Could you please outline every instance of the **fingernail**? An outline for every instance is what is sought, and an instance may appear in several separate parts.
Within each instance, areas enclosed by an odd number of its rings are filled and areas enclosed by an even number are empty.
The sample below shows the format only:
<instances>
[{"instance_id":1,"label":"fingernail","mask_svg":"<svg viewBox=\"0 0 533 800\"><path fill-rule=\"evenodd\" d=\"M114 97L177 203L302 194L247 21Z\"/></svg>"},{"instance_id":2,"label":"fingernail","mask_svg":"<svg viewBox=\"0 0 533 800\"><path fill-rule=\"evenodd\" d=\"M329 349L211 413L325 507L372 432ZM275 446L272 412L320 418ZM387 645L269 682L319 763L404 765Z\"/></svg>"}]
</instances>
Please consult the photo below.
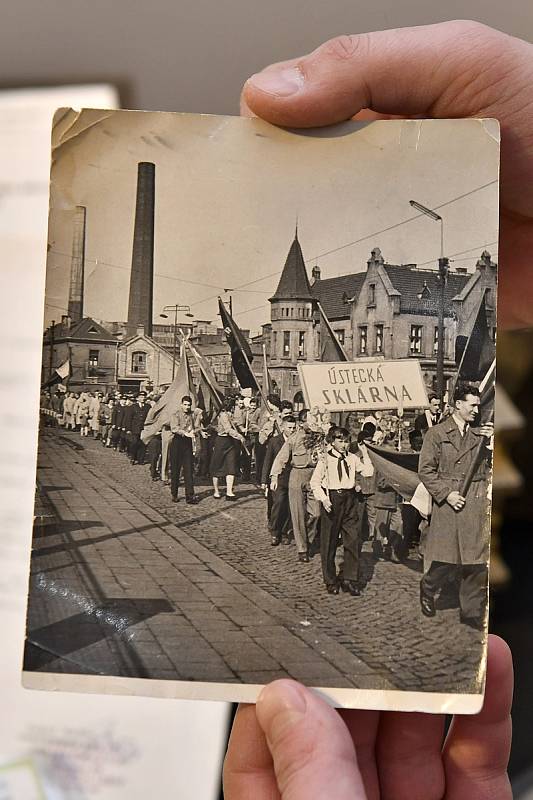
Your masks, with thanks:
<instances>
[{"instance_id":1,"label":"fingernail","mask_svg":"<svg viewBox=\"0 0 533 800\"><path fill-rule=\"evenodd\" d=\"M247 83L263 92L281 97L288 97L300 91L304 84L304 77L301 71L296 66L291 68L269 69L251 76Z\"/></svg>"},{"instance_id":2,"label":"fingernail","mask_svg":"<svg viewBox=\"0 0 533 800\"><path fill-rule=\"evenodd\" d=\"M274 741L288 728L301 721L306 712L307 706L304 695L297 685L285 682L277 682L267 686L263 689L257 701L256 713L260 724L269 740Z\"/></svg>"}]
</instances>

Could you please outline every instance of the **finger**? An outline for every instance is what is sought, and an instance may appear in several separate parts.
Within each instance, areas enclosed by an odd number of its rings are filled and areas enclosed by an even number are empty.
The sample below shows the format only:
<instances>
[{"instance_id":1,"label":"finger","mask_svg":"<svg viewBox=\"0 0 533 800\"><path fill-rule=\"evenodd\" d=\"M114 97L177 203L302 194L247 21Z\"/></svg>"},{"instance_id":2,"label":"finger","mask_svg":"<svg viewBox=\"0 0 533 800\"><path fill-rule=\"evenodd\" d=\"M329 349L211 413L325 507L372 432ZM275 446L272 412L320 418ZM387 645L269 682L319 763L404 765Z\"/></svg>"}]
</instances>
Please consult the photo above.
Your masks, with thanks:
<instances>
[{"instance_id":1,"label":"finger","mask_svg":"<svg viewBox=\"0 0 533 800\"><path fill-rule=\"evenodd\" d=\"M507 771L511 740L511 709L513 686L512 656L508 647L503 640L491 635L489 641L485 697L482 711L476 716L455 716L444 746L443 758L446 775L446 800L460 800L467 797L471 800L485 800L491 798L510 800L512 796Z\"/></svg>"},{"instance_id":2,"label":"finger","mask_svg":"<svg viewBox=\"0 0 533 800\"><path fill-rule=\"evenodd\" d=\"M380 796L379 783L375 754L375 744L379 723L380 713L375 711L351 710L341 710L339 713L348 729L355 747L358 766L362 777L365 790L368 800L379 800Z\"/></svg>"},{"instance_id":3,"label":"finger","mask_svg":"<svg viewBox=\"0 0 533 800\"><path fill-rule=\"evenodd\" d=\"M469 116L501 95L500 87L490 92L491 78L503 77L510 67L509 60L498 66L490 56L492 51L505 52L504 42L511 37L475 22L455 21L442 24L341 36L327 42L308 55L273 65L251 77L244 86L243 94L246 104L255 114L276 124L304 127L323 125L346 120L366 107L385 114L411 115L431 112L435 116ZM488 64L492 75L487 76Z\"/></svg>"},{"instance_id":4,"label":"finger","mask_svg":"<svg viewBox=\"0 0 533 800\"><path fill-rule=\"evenodd\" d=\"M239 705L233 725L223 769L224 797L228 800L247 800L252 797L256 800L275 800L279 797L273 767L272 758L263 732L258 724L254 705Z\"/></svg>"},{"instance_id":5,"label":"finger","mask_svg":"<svg viewBox=\"0 0 533 800\"><path fill-rule=\"evenodd\" d=\"M333 796L338 800L364 800L365 794L353 744L349 731L337 712L310 690L293 681L281 680L268 685L262 692L257 703L257 718L265 734L274 764L274 769L281 797L293 800L313 800Z\"/></svg>"},{"instance_id":6,"label":"finger","mask_svg":"<svg viewBox=\"0 0 533 800\"><path fill-rule=\"evenodd\" d=\"M376 754L381 792L381 800L441 800L445 789L445 780L441 754L444 731L444 717L439 715L412 713L388 712L381 715L376 746Z\"/></svg>"}]
</instances>

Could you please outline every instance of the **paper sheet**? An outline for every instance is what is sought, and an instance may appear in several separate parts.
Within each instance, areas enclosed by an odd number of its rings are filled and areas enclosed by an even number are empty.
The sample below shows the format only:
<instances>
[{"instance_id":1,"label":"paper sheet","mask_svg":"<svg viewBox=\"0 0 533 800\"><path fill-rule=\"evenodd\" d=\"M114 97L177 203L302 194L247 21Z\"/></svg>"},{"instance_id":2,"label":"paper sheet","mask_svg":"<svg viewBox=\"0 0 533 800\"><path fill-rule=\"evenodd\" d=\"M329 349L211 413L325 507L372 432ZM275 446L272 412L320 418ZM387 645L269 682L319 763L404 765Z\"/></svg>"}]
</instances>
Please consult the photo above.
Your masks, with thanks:
<instances>
[{"instance_id":1,"label":"paper sheet","mask_svg":"<svg viewBox=\"0 0 533 800\"><path fill-rule=\"evenodd\" d=\"M0 799L5 800L112 800L154 797L208 800L217 796L228 715L226 704L109 696L74 695L23 690L20 684L33 508L47 221L51 115L57 107L117 107L117 95L109 86L94 86L0 92L0 250L3 259L0 274L0 314L3 378L0 384L0 559L0 623L2 631L0 702Z\"/></svg>"}]
</instances>

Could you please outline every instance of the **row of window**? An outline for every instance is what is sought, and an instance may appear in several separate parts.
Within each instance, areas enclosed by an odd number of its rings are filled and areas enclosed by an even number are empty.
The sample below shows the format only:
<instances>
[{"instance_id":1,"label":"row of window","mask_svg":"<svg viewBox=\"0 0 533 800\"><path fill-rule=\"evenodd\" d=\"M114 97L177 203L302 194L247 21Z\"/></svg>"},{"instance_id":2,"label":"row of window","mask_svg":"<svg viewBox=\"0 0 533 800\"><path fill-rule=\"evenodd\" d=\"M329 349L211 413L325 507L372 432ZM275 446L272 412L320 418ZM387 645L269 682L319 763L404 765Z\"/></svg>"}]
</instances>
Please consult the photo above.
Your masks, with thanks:
<instances>
[{"instance_id":1,"label":"row of window","mask_svg":"<svg viewBox=\"0 0 533 800\"><path fill-rule=\"evenodd\" d=\"M145 374L147 371L147 353L142 351L132 352L131 363L131 372L136 373ZM97 368L99 363L99 350L89 350L89 357L88 364L89 368Z\"/></svg>"},{"instance_id":2,"label":"row of window","mask_svg":"<svg viewBox=\"0 0 533 800\"><path fill-rule=\"evenodd\" d=\"M306 353L306 333L302 331L294 333L297 337L297 358L304 358ZM287 358L291 357L291 331L284 331L282 334L282 357ZM277 352L277 338L278 334L274 330L272 341L272 347L274 356Z\"/></svg>"},{"instance_id":3,"label":"row of window","mask_svg":"<svg viewBox=\"0 0 533 800\"><path fill-rule=\"evenodd\" d=\"M384 324L375 324L374 329L374 347L371 351L369 339L369 325L358 326L358 345L357 349L359 355L384 355ZM409 344L409 353L415 355L420 355L424 353L424 325L411 325ZM282 357L287 358L291 357L291 331L283 331L282 336ZM306 332L296 332L297 340L297 358L303 358L306 354ZM437 354L438 344L438 327L435 325L433 336L433 354ZM341 345L345 345L345 331L342 329L333 331ZM273 332L273 354L277 354L277 332Z\"/></svg>"},{"instance_id":4,"label":"row of window","mask_svg":"<svg viewBox=\"0 0 533 800\"><path fill-rule=\"evenodd\" d=\"M424 325L413 324L410 329L409 348L410 355L418 355L424 353ZM361 355L369 354L368 325L363 325L358 327L358 353ZM374 326L375 338L374 354L384 354L384 324L378 324ZM435 355L438 349L438 326L434 327L432 352Z\"/></svg>"},{"instance_id":5,"label":"row of window","mask_svg":"<svg viewBox=\"0 0 533 800\"><path fill-rule=\"evenodd\" d=\"M279 318L288 318L311 319L311 307L280 307L279 310ZM274 307L273 310L274 313Z\"/></svg>"}]
</instances>

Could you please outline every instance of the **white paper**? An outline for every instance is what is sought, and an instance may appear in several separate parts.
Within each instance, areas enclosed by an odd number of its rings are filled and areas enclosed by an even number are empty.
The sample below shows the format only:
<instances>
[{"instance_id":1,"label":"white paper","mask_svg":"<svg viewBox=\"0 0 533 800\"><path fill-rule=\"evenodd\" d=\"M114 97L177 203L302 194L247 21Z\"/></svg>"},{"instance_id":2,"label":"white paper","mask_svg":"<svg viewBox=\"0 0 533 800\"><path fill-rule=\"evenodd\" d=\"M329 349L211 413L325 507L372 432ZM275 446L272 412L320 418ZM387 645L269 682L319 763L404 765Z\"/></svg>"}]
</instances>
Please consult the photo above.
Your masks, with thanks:
<instances>
[{"instance_id":1,"label":"white paper","mask_svg":"<svg viewBox=\"0 0 533 800\"><path fill-rule=\"evenodd\" d=\"M47 222L50 131L53 112L58 106L116 108L118 95L111 87L98 86L0 92L0 250L3 254L0 275L2 378L0 385L0 555L0 623L2 632L0 702L0 799L5 800L92 800L143 799L147 797L208 800L217 797L228 716L227 704L110 696L78 695L25 690L20 686L34 495Z\"/></svg>"}]
</instances>

